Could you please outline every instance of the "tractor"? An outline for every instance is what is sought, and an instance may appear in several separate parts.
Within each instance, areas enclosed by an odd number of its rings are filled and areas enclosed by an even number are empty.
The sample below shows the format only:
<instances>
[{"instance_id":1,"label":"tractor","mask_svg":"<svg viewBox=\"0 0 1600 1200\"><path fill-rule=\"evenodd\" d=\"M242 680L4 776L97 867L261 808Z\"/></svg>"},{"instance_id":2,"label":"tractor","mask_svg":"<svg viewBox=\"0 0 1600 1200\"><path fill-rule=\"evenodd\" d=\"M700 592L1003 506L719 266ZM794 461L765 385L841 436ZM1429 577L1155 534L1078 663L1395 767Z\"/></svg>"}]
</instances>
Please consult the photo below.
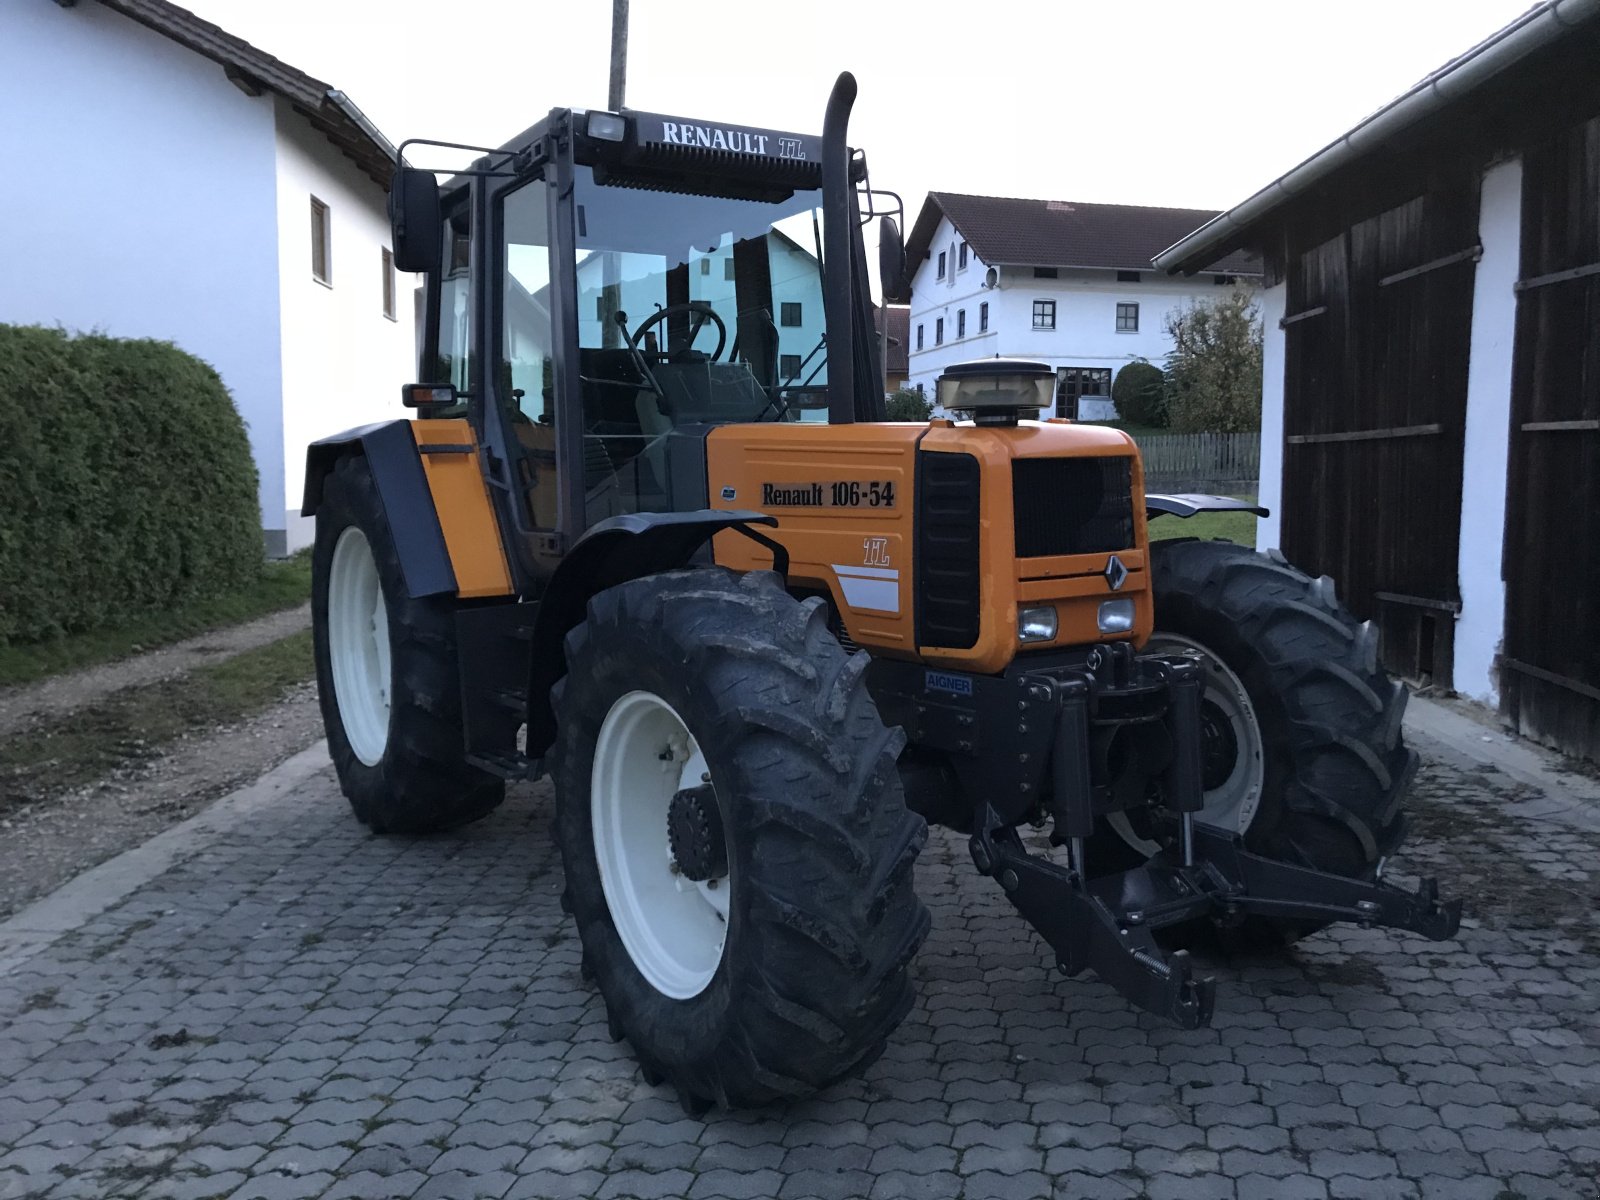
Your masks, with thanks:
<instances>
[{"instance_id":1,"label":"tractor","mask_svg":"<svg viewBox=\"0 0 1600 1200\"><path fill-rule=\"evenodd\" d=\"M1137 1006L1190 1029L1208 1022L1216 986L1191 963L1193 940L1278 946L1337 920L1450 938L1461 906L1381 879L1407 825L1402 800L1417 763L1400 728L1407 692L1379 666L1377 631L1342 608L1330 579L1308 577L1279 556L1220 541L1149 541L1148 522L1252 505L1224 497L1145 494L1139 450L1124 432L1051 418L1053 372L1037 362L991 359L951 366L937 382L942 406L967 418L887 422L862 227L878 219L882 278L903 275L900 228L846 133L857 86L847 73L832 90L820 137L646 112L559 110L451 175L408 165L404 144L390 196L394 263L424 276L418 381L402 389L412 416L357 428L309 446L303 512L314 517L314 642L322 714L337 778L358 819L382 834L432 833L481 818L501 803L507 782L550 776L568 911L615 1038L629 1040L647 1081L668 1083L689 1112L806 1096L871 1064L913 1002L910 965L931 924L913 880L929 822L954 829L1071 976L1091 970Z\"/></svg>"}]
</instances>

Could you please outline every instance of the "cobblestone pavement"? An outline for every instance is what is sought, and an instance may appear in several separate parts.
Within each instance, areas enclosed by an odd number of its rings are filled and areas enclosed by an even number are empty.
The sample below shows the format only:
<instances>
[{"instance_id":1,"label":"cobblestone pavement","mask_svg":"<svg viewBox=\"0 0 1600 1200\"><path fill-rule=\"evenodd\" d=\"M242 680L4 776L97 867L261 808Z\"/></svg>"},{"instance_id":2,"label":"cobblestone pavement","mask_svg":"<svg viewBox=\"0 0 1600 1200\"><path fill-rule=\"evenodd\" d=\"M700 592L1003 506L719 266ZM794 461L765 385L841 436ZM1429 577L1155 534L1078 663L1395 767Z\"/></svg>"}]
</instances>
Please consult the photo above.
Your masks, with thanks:
<instances>
[{"instance_id":1,"label":"cobblestone pavement","mask_svg":"<svg viewBox=\"0 0 1600 1200\"><path fill-rule=\"evenodd\" d=\"M557 902L561 883L545 787L526 788L491 819L452 836L410 841L371 838L351 819L326 770L274 803L196 835L165 871L0 974L0 1197L627 1197L1239 1197L1438 1197L1456 1200L1600 1196L1600 835L1568 822L1530 818L1519 788L1478 767L1434 758L1418 786L1410 871L1434 871L1471 906L1460 940L1439 945L1353 929L1320 933L1279 959L1216 966L1221 994L1213 1028L1185 1033L1133 1012L1100 982L1051 975L1045 951L992 884L972 873L961 838L935 833L917 874L936 921L918 966L920 1002L867 1077L788 1110L686 1119L670 1095L643 1082L579 971L578 943Z\"/></svg>"}]
</instances>

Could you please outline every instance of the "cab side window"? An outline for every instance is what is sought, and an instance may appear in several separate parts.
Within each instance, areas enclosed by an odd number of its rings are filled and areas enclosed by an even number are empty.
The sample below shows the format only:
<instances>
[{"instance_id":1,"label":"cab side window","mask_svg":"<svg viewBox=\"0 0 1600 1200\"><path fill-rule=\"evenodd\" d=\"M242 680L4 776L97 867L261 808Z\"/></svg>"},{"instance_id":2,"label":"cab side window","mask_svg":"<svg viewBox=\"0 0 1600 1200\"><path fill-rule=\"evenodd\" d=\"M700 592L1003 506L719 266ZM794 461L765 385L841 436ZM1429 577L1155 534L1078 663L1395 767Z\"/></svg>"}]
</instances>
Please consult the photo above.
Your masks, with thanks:
<instances>
[{"instance_id":1,"label":"cab side window","mask_svg":"<svg viewBox=\"0 0 1600 1200\"><path fill-rule=\"evenodd\" d=\"M464 203L458 211L445 219L443 235L443 261L440 282L438 360L432 377L437 383L452 383L461 394L469 393L472 389L470 272L471 250L470 212Z\"/></svg>"}]
</instances>

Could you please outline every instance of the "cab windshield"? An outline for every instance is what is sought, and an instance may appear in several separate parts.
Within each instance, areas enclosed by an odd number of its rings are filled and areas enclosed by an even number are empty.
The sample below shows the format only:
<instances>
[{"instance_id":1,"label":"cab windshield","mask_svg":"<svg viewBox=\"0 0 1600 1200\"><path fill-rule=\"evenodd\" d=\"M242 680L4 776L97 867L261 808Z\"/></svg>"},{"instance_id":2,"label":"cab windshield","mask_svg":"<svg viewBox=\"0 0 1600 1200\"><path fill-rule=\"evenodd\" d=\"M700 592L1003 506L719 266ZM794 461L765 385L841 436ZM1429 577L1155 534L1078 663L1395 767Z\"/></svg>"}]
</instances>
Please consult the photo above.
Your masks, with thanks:
<instances>
[{"instance_id":1,"label":"cab windshield","mask_svg":"<svg viewBox=\"0 0 1600 1200\"><path fill-rule=\"evenodd\" d=\"M671 508L667 437L675 428L711 423L826 419L827 372L821 268L822 222L820 193L800 191L781 201L675 194L604 184L590 166L577 166L574 201L575 247L573 267L578 310L579 368L590 520L618 512Z\"/></svg>"}]
</instances>

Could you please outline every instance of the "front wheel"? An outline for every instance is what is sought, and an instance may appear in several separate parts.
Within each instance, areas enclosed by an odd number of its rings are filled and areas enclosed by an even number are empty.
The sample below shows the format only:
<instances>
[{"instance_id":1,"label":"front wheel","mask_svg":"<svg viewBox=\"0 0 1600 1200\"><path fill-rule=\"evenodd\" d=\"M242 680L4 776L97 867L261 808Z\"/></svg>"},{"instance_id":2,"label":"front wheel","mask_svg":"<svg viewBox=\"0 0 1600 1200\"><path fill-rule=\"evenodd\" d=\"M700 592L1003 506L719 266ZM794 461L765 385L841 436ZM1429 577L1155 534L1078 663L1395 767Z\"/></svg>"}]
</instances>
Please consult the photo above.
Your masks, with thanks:
<instances>
[{"instance_id":1,"label":"front wheel","mask_svg":"<svg viewBox=\"0 0 1600 1200\"><path fill-rule=\"evenodd\" d=\"M930 922L912 887L912 869L926 826L905 808L895 765L902 734L883 725L861 679L867 656L847 656L830 633L822 601L795 602L768 571L739 577L708 567L649 576L600 592L566 642L566 675L552 692L559 733L551 754L557 798L556 831L585 962L606 1001L613 1036L630 1040L648 1079L666 1078L690 1112L713 1102L740 1107L806 1094L866 1068L913 1002L907 966Z\"/></svg>"},{"instance_id":2,"label":"front wheel","mask_svg":"<svg viewBox=\"0 0 1600 1200\"><path fill-rule=\"evenodd\" d=\"M1331 579L1308 577L1277 556L1224 541L1182 540L1151 543L1156 628L1147 650L1191 655L1199 660L1206 676L1201 706L1204 807L1198 819L1240 835L1254 852L1334 873L1370 879L1381 859L1395 851L1405 831L1401 803L1418 758L1402 741L1401 724L1408 692L1379 666L1376 627L1358 621L1338 602ZM1170 836L1156 810L1118 814L1108 823L1126 848L1148 857ZM1251 945L1292 940L1317 926L1253 917L1231 940Z\"/></svg>"}]
</instances>

